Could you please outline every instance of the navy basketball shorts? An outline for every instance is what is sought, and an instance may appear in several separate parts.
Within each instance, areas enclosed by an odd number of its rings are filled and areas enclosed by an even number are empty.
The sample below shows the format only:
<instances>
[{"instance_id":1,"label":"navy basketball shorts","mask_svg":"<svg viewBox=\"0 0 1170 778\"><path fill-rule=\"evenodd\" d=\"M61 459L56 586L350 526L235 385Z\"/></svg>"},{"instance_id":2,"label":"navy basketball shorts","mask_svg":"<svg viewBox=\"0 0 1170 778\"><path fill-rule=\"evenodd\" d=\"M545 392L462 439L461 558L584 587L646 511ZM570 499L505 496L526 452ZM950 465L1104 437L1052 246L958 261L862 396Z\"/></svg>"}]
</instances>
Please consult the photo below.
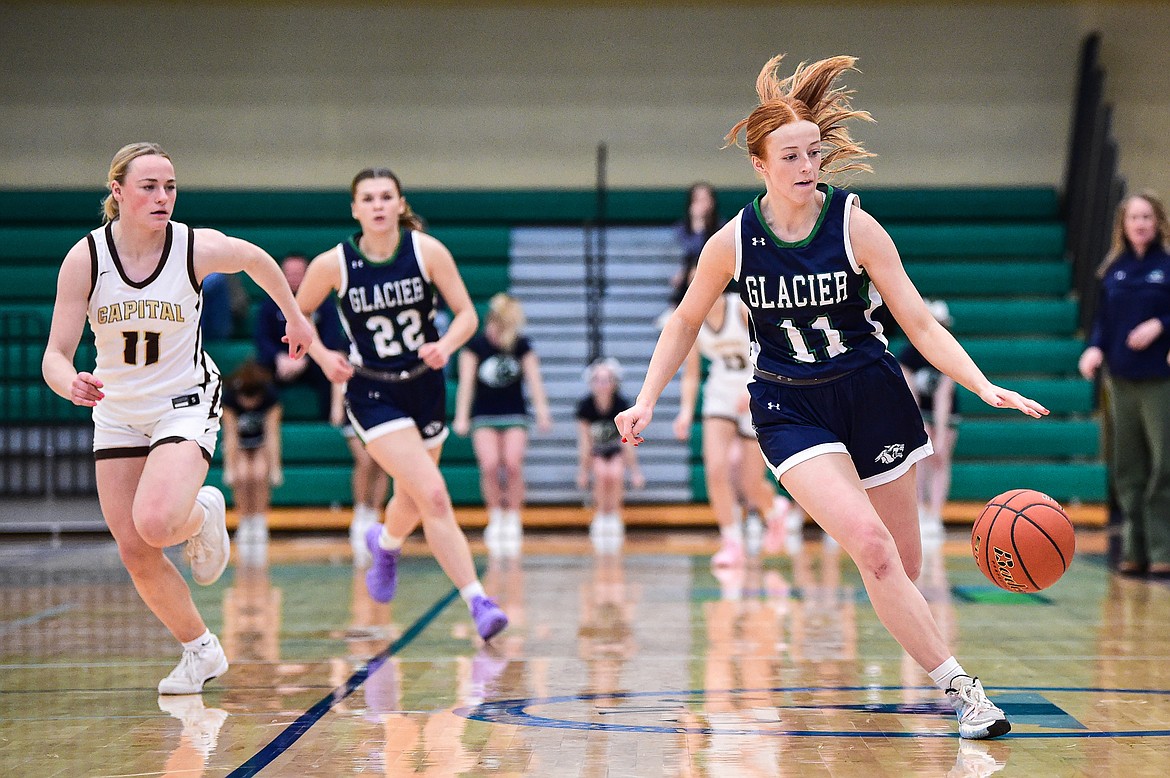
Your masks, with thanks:
<instances>
[{"instance_id":1,"label":"navy basketball shorts","mask_svg":"<svg viewBox=\"0 0 1170 778\"><path fill-rule=\"evenodd\" d=\"M914 463L933 453L918 407L894 358L888 352L882 359L835 380L811 386L790 386L758 379L749 384L752 417L760 447L769 466L778 481L786 471L819 455L834 452L847 453L851 458L864 487L868 489L891 482L907 472Z\"/></svg>"},{"instance_id":2,"label":"navy basketball shorts","mask_svg":"<svg viewBox=\"0 0 1170 778\"><path fill-rule=\"evenodd\" d=\"M347 413L357 435L365 445L383 435L412 426L417 427L427 449L442 445L448 434L446 419L446 384L443 372L431 370L409 381L394 383L370 379L355 375L348 382L346 393Z\"/></svg>"}]
</instances>

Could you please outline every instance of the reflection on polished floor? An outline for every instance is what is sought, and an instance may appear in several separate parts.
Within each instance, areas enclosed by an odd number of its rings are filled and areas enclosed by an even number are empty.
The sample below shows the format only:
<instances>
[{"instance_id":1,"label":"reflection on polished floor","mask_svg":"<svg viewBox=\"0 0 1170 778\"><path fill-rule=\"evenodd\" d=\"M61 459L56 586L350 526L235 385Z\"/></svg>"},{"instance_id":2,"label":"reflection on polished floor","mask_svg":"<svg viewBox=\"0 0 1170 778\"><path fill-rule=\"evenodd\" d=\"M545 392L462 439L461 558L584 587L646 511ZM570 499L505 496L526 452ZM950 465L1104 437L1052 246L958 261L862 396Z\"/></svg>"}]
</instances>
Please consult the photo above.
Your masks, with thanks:
<instances>
[{"instance_id":1,"label":"reflection on polished floor","mask_svg":"<svg viewBox=\"0 0 1170 778\"><path fill-rule=\"evenodd\" d=\"M520 560L484 565L486 585L509 613L513 624L489 646L479 645L464 608L419 540L407 549L397 601L387 606L371 602L342 535L277 537L262 558L235 564L218 584L194 593L232 661L231 670L199 696L159 698L154 687L177 658L176 646L142 604L104 542L28 545L21 568L11 547L0 556L0 776L341 776L345 775L518 776L1041 776L1166 775L1170 757L1170 587L1163 583L1115 578L1103 564L1104 537L1096 530L1081 530L1079 557L1063 580L1039 597L992 590L977 570L959 533L929 553L920 584L964 666L975 670L1015 724L1009 738L985 743L959 742L950 708L877 622L850 559L813 531L783 554L717 579L708 567L714 532L634 533L620 555L595 556L583 534L530 533Z\"/></svg>"}]
</instances>

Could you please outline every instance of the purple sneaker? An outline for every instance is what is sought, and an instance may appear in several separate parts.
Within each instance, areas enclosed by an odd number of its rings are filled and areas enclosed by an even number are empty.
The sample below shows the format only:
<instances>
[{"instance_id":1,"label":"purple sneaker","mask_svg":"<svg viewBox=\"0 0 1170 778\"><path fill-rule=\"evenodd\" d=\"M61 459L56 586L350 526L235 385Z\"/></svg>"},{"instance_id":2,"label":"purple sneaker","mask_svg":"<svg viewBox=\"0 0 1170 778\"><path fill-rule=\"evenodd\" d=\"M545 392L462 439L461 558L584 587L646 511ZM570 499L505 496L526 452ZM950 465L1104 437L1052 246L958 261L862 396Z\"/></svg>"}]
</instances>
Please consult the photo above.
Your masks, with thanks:
<instances>
[{"instance_id":1,"label":"purple sneaker","mask_svg":"<svg viewBox=\"0 0 1170 778\"><path fill-rule=\"evenodd\" d=\"M372 557L372 563L366 574L367 589L370 595L375 601L384 603L392 601L396 591L397 577L397 565L402 550L387 551L378 544L383 525L375 523L365 532L365 540Z\"/></svg>"},{"instance_id":2,"label":"purple sneaker","mask_svg":"<svg viewBox=\"0 0 1170 778\"><path fill-rule=\"evenodd\" d=\"M471 603L471 614L479 634L484 641L488 641L506 627L508 623L507 617L499 607L491 598L484 596L476 596Z\"/></svg>"}]
</instances>

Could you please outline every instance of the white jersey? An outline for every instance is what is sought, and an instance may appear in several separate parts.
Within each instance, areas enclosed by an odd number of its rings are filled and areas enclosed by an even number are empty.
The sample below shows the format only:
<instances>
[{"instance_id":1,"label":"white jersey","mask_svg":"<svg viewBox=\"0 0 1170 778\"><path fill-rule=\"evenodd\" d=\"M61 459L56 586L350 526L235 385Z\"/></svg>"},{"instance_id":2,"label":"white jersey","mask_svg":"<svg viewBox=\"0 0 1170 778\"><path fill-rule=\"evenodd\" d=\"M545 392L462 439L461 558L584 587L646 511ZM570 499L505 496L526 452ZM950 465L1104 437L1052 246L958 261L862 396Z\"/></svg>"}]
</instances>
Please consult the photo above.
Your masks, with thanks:
<instances>
[{"instance_id":1,"label":"white jersey","mask_svg":"<svg viewBox=\"0 0 1170 778\"><path fill-rule=\"evenodd\" d=\"M114 243L111 224L95 230L87 236L92 260L92 288L88 305L89 324L95 335L97 357L94 375L102 381L105 396L94 410L107 417L138 420L159 415L166 410L208 402L208 388L218 389L219 369L203 350L200 323L202 304L201 284L196 281L193 263L193 229L173 221L167 225L165 244L157 266L146 279L138 283L127 278ZM219 393L215 390L208 414L219 414Z\"/></svg>"},{"instance_id":2,"label":"white jersey","mask_svg":"<svg viewBox=\"0 0 1170 778\"><path fill-rule=\"evenodd\" d=\"M701 326L696 341L700 354L710 362L706 384L729 389L741 394L753 376L750 354L751 340L744 317L744 304L737 294L723 294L725 309L722 325L717 331L705 319Z\"/></svg>"},{"instance_id":3,"label":"white jersey","mask_svg":"<svg viewBox=\"0 0 1170 778\"><path fill-rule=\"evenodd\" d=\"M708 374L703 386L702 414L704 418L722 418L736 422L740 436L754 437L750 413L740 407L746 399L748 383L752 380L751 342L744 316L744 304L737 294L724 294L724 317L721 327L717 330L704 321L697 336L696 343L700 354L709 361Z\"/></svg>"}]
</instances>

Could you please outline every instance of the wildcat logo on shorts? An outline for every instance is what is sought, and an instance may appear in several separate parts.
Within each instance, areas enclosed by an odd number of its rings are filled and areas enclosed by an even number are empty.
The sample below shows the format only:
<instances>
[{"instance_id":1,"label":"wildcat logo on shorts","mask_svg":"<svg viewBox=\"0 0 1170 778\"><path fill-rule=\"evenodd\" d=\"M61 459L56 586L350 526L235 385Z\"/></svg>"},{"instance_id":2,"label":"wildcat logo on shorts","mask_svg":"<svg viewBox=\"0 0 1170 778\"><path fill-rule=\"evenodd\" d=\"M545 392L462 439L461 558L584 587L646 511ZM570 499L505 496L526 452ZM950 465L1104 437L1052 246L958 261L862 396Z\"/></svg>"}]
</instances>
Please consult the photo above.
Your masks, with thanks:
<instances>
[{"instance_id":1,"label":"wildcat logo on shorts","mask_svg":"<svg viewBox=\"0 0 1170 778\"><path fill-rule=\"evenodd\" d=\"M423 438L428 438L436 436L442 431L444 424L442 421L433 421L429 423L422 429L421 434Z\"/></svg>"},{"instance_id":2,"label":"wildcat logo on shorts","mask_svg":"<svg viewBox=\"0 0 1170 778\"><path fill-rule=\"evenodd\" d=\"M898 443L885 446L880 453L876 456L874 461L883 464L891 464L904 456L905 448L904 444Z\"/></svg>"}]
</instances>

